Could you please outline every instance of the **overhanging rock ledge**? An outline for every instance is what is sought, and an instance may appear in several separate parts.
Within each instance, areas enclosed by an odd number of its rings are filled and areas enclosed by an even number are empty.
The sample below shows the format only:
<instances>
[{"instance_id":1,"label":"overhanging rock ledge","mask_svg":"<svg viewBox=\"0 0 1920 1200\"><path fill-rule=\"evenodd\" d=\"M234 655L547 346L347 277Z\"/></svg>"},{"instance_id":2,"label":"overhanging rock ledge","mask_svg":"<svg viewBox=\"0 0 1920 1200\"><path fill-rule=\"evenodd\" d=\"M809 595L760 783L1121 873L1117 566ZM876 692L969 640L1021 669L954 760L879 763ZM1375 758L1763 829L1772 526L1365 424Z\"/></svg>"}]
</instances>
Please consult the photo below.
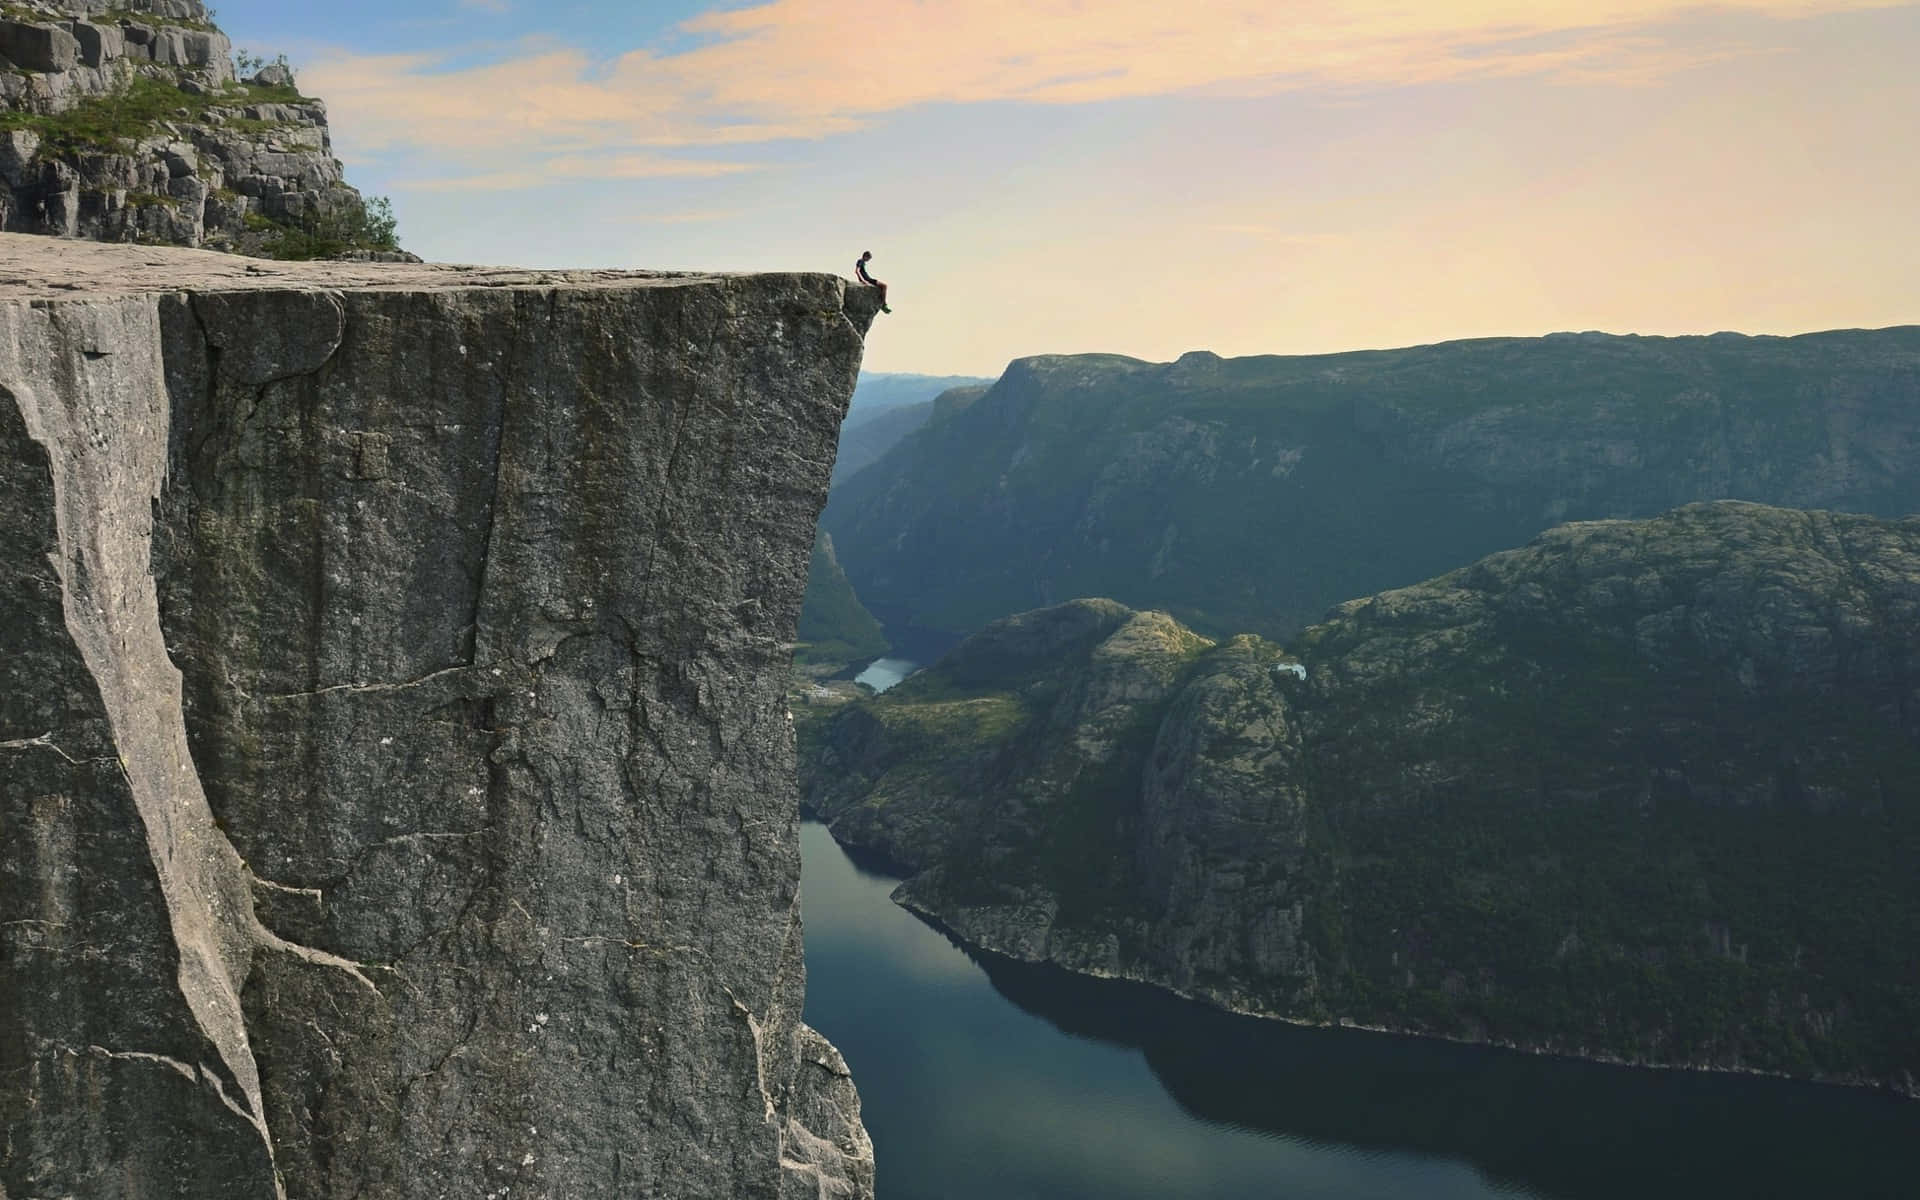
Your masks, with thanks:
<instances>
[{"instance_id":1,"label":"overhanging rock ledge","mask_svg":"<svg viewBox=\"0 0 1920 1200\"><path fill-rule=\"evenodd\" d=\"M817 516L874 303L832 275L680 275L248 261L193 251L0 236L0 1121L0 1197L37 1198L830 1197L871 1195L873 1157L844 1062L800 1020L803 989L792 737L782 691Z\"/></svg>"}]
</instances>

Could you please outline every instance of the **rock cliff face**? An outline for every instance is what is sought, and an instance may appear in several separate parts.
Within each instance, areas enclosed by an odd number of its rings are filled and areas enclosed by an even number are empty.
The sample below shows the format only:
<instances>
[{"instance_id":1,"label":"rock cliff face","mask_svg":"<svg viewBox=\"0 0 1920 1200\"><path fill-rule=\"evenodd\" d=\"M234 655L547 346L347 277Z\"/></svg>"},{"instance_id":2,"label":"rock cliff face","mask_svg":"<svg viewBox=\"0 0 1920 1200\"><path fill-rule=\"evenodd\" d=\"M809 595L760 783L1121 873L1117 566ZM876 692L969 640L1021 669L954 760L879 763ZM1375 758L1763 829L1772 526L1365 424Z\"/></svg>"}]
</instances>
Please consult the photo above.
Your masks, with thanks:
<instances>
[{"instance_id":1,"label":"rock cliff face","mask_svg":"<svg viewBox=\"0 0 1920 1200\"><path fill-rule=\"evenodd\" d=\"M803 984L790 726L782 694L814 527L871 310L832 277L521 273L374 265L284 266L198 253L0 238L0 595L0 1196L247 1198L631 1195L813 1197L870 1195L873 1162L845 1064L800 1018Z\"/></svg>"},{"instance_id":2,"label":"rock cliff face","mask_svg":"<svg viewBox=\"0 0 1920 1200\"><path fill-rule=\"evenodd\" d=\"M1652 521L1573 524L1425 584L1349 603L1296 640L1297 662L1256 637L1206 644L1163 616L1085 600L992 625L937 667L835 716L802 753L806 802L849 842L880 851L914 873L896 897L978 946L1014 957L1153 982L1245 1012L1360 1024L1623 1061L1766 1071L1920 1091L1920 534L1920 523L1726 504L1692 506Z\"/></svg>"},{"instance_id":3,"label":"rock cliff face","mask_svg":"<svg viewBox=\"0 0 1920 1200\"><path fill-rule=\"evenodd\" d=\"M231 45L200 0L19 0L0 15L0 229L98 240L200 246L282 257L316 257L351 250L392 251L391 229L375 229L358 192L343 182L341 163L333 158L324 103L301 94L285 65L265 65L236 80Z\"/></svg>"},{"instance_id":4,"label":"rock cliff face","mask_svg":"<svg viewBox=\"0 0 1920 1200\"><path fill-rule=\"evenodd\" d=\"M1167 612L1213 636L1246 631L1287 638L1345 599L1415 582L1526 540L1561 521L1655 515L1687 502L1727 499L1895 516L1920 510L1920 327L1776 337L1643 338L1588 334L1460 342L1398 350L1304 357L1223 358L1199 352L1162 365L1102 354L1020 359L977 401L948 408L874 464L835 487L824 521L860 600L891 624L967 632L1005 615L1092 594Z\"/></svg>"}]
</instances>

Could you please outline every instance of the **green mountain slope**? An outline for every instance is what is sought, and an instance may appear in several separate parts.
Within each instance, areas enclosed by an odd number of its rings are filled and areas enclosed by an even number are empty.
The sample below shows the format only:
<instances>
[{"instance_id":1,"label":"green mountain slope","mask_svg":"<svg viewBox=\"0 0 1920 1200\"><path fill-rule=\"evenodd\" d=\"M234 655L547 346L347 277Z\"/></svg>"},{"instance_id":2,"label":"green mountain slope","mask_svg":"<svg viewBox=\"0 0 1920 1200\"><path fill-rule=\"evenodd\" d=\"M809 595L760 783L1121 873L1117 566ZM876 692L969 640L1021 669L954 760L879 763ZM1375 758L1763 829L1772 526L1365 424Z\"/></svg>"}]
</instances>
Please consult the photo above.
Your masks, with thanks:
<instances>
[{"instance_id":1,"label":"green mountain slope","mask_svg":"<svg viewBox=\"0 0 1920 1200\"><path fill-rule=\"evenodd\" d=\"M1920 1064L1920 523L1727 503L1690 506L1652 521L1577 523L1417 586L1350 602L1293 642L1297 660L1254 636L1211 644L1165 616L1081 600L991 625L939 665L809 733L801 755L806 802L848 842L881 851L914 873L898 896L974 944L1012 956L1161 984L1232 1008L1630 1061L1747 1069L1916 1090Z\"/></svg>"},{"instance_id":2,"label":"green mountain slope","mask_svg":"<svg viewBox=\"0 0 1920 1200\"><path fill-rule=\"evenodd\" d=\"M880 458L905 438L931 421L943 420L984 393L985 379L884 374L863 376L841 428L832 480L834 486ZM813 664L848 663L885 653L889 647L879 624L861 604L826 539L824 555L817 542L800 621L804 645L799 654L800 661ZM932 393L932 399L914 399Z\"/></svg>"},{"instance_id":3,"label":"green mountain slope","mask_svg":"<svg viewBox=\"0 0 1920 1200\"><path fill-rule=\"evenodd\" d=\"M1689 501L1726 498L1891 515L1920 511L1920 326L1790 337L1641 338L1588 334L1459 342L1396 351L1225 360L1199 352L1165 365L1100 354L1018 360L980 399L911 435L881 461L835 488L824 517L854 586L867 604L933 628L968 631L1002 615L1089 594L1165 610L1205 631L1290 635L1346 597L1407 584L1524 540L1561 520L1650 516Z\"/></svg>"},{"instance_id":4,"label":"green mountain slope","mask_svg":"<svg viewBox=\"0 0 1920 1200\"><path fill-rule=\"evenodd\" d=\"M908 436L928 424L938 411L975 400L986 391L985 384L944 390L937 398L915 403L850 413L841 430L833 476L834 487L879 459Z\"/></svg>"},{"instance_id":5,"label":"green mountain slope","mask_svg":"<svg viewBox=\"0 0 1920 1200\"><path fill-rule=\"evenodd\" d=\"M816 537L810 562L805 599L797 628L801 645L796 649L796 660L803 663L847 663L884 654L889 647L879 622L860 604L837 560L831 538L821 531Z\"/></svg>"},{"instance_id":6,"label":"green mountain slope","mask_svg":"<svg viewBox=\"0 0 1920 1200\"><path fill-rule=\"evenodd\" d=\"M871 414L868 419L856 423L851 415L842 426L832 478L834 486L875 461L905 437L924 425L933 412L933 401L928 401L881 410Z\"/></svg>"}]
</instances>

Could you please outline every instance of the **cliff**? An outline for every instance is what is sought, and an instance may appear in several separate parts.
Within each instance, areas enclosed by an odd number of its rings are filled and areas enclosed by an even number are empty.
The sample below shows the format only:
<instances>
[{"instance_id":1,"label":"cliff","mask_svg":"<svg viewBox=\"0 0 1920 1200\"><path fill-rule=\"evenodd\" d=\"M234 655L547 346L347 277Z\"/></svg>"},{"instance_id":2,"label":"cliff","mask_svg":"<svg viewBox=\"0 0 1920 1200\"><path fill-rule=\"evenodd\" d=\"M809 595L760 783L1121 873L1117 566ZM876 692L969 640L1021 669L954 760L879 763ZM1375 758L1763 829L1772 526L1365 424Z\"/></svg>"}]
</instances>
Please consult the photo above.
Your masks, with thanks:
<instances>
[{"instance_id":1,"label":"cliff","mask_svg":"<svg viewBox=\"0 0 1920 1200\"><path fill-rule=\"evenodd\" d=\"M107 241L202 246L280 258L315 258L356 251L378 255L397 252L390 216L369 209L332 154L325 104L302 94L285 63L249 63L245 78L236 78L232 47L200 0L17 0L0 11L0 229Z\"/></svg>"},{"instance_id":2,"label":"cliff","mask_svg":"<svg viewBox=\"0 0 1920 1200\"><path fill-rule=\"evenodd\" d=\"M1426 579L1570 520L1650 517L1691 501L1727 499L1895 516L1920 510L1920 327L1776 337L1623 337L1595 334L1482 340L1337 355L1224 359L1200 352L1163 365L1103 354L1020 359L979 399L938 414L873 465L835 487L824 520L857 595L891 625L967 632L1002 616L1083 596L1109 596L1133 607L1160 609L1213 636L1245 631L1286 638L1344 599Z\"/></svg>"},{"instance_id":3,"label":"cliff","mask_svg":"<svg viewBox=\"0 0 1920 1200\"><path fill-rule=\"evenodd\" d=\"M993 624L936 667L837 715L802 748L805 800L846 842L882 852L912 874L896 896L974 945L1014 957L1151 982L1245 1012L1385 1028L1620 1061L1770 1072L1920 1091L1920 523L1726 503L1688 507L1652 521L1573 524L1424 584L1348 603L1283 650L1254 636L1211 644L1164 615L1082 600Z\"/></svg>"},{"instance_id":4,"label":"cliff","mask_svg":"<svg viewBox=\"0 0 1920 1200\"><path fill-rule=\"evenodd\" d=\"M835 1050L800 1022L803 985L792 737L782 693L814 528L871 306L832 277L516 272L377 264L273 264L190 251L0 237L0 894L0 1196L237 1198L641 1195L807 1197L869 1195L873 1165L851 1082Z\"/></svg>"}]
</instances>

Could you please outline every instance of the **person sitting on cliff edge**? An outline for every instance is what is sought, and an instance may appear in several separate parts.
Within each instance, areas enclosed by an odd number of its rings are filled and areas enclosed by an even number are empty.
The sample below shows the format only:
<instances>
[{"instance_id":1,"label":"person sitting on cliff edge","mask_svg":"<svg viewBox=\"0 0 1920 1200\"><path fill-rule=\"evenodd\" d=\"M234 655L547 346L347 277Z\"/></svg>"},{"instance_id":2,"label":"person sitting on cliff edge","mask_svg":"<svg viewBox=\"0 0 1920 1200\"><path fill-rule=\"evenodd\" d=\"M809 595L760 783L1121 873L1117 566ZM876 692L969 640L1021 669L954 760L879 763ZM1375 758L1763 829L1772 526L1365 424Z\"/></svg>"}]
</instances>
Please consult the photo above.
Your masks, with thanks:
<instances>
[{"instance_id":1,"label":"person sitting on cliff edge","mask_svg":"<svg viewBox=\"0 0 1920 1200\"><path fill-rule=\"evenodd\" d=\"M866 250L856 262L856 276L861 283L878 289L881 303L881 311L891 313L891 309L887 303L887 285L871 276L867 269L867 264L872 257L872 251Z\"/></svg>"}]
</instances>

